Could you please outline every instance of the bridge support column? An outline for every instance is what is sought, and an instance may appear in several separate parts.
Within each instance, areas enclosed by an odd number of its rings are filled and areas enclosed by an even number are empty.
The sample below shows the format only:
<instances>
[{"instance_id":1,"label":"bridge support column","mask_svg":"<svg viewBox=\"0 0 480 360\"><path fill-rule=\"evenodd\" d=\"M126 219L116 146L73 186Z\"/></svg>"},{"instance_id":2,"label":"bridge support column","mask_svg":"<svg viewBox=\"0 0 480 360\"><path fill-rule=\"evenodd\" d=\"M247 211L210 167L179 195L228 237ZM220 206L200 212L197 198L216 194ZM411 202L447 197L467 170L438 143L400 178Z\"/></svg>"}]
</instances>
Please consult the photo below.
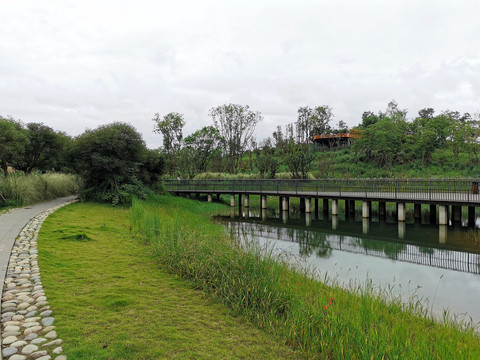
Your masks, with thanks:
<instances>
[{"instance_id":1,"label":"bridge support column","mask_svg":"<svg viewBox=\"0 0 480 360\"><path fill-rule=\"evenodd\" d=\"M345 202L345 218L348 218L350 214L350 200L346 199Z\"/></svg>"},{"instance_id":2,"label":"bridge support column","mask_svg":"<svg viewBox=\"0 0 480 360\"><path fill-rule=\"evenodd\" d=\"M249 200L249 194L245 194L244 197L244 206L245 208L249 208L250 201Z\"/></svg>"},{"instance_id":3,"label":"bridge support column","mask_svg":"<svg viewBox=\"0 0 480 360\"><path fill-rule=\"evenodd\" d=\"M436 223L436 205L432 204L430 206L430 223Z\"/></svg>"},{"instance_id":4,"label":"bridge support column","mask_svg":"<svg viewBox=\"0 0 480 360\"><path fill-rule=\"evenodd\" d=\"M261 195L261 209L267 209L267 196L265 195Z\"/></svg>"},{"instance_id":5,"label":"bridge support column","mask_svg":"<svg viewBox=\"0 0 480 360\"><path fill-rule=\"evenodd\" d=\"M312 198L306 198L305 201L305 212L309 214L312 212L311 199Z\"/></svg>"},{"instance_id":6,"label":"bridge support column","mask_svg":"<svg viewBox=\"0 0 480 360\"><path fill-rule=\"evenodd\" d=\"M305 212L305 198L300 198L300 212Z\"/></svg>"},{"instance_id":7,"label":"bridge support column","mask_svg":"<svg viewBox=\"0 0 480 360\"><path fill-rule=\"evenodd\" d=\"M452 205L452 223L457 222L461 222L461 210L462 210L461 206L458 206Z\"/></svg>"},{"instance_id":8,"label":"bridge support column","mask_svg":"<svg viewBox=\"0 0 480 360\"><path fill-rule=\"evenodd\" d=\"M305 215L306 227L310 227L311 225L312 217L311 213L308 213L308 211Z\"/></svg>"},{"instance_id":9,"label":"bridge support column","mask_svg":"<svg viewBox=\"0 0 480 360\"><path fill-rule=\"evenodd\" d=\"M332 215L332 230L337 230L338 228L338 215Z\"/></svg>"},{"instance_id":10,"label":"bridge support column","mask_svg":"<svg viewBox=\"0 0 480 360\"><path fill-rule=\"evenodd\" d=\"M242 209L242 194L239 194L238 197L238 204L239 212L241 215Z\"/></svg>"},{"instance_id":11,"label":"bridge support column","mask_svg":"<svg viewBox=\"0 0 480 360\"><path fill-rule=\"evenodd\" d=\"M218 193L216 194L217 200L218 201L220 201L221 195L222 194Z\"/></svg>"},{"instance_id":12,"label":"bridge support column","mask_svg":"<svg viewBox=\"0 0 480 360\"><path fill-rule=\"evenodd\" d=\"M370 202L368 201L362 201L362 218L369 218L370 216Z\"/></svg>"},{"instance_id":13,"label":"bridge support column","mask_svg":"<svg viewBox=\"0 0 480 360\"><path fill-rule=\"evenodd\" d=\"M397 210L397 217L399 222L403 222L406 221L406 208L405 203L398 203Z\"/></svg>"},{"instance_id":14,"label":"bridge support column","mask_svg":"<svg viewBox=\"0 0 480 360\"><path fill-rule=\"evenodd\" d=\"M419 204L415 203L414 206L414 219L420 219L421 217L421 204Z\"/></svg>"},{"instance_id":15,"label":"bridge support column","mask_svg":"<svg viewBox=\"0 0 480 360\"><path fill-rule=\"evenodd\" d=\"M207 200L208 202L212 202L212 195L210 194L207 195Z\"/></svg>"},{"instance_id":16,"label":"bridge support column","mask_svg":"<svg viewBox=\"0 0 480 360\"><path fill-rule=\"evenodd\" d=\"M235 195L233 194L231 194L230 199L230 205L231 207L235 207Z\"/></svg>"},{"instance_id":17,"label":"bridge support column","mask_svg":"<svg viewBox=\"0 0 480 360\"><path fill-rule=\"evenodd\" d=\"M315 201L315 214L318 219L319 209L318 207L319 203L318 198L315 198L314 203Z\"/></svg>"},{"instance_id":18,"label":"bridge support column","mask_svg":"<svg viewBox=\"0 0 480 360\"><path fill-rule=\"evenodd\" d=\"M447 239L447 226L445 225L440 225L439 228L439 243L441 244L445 244Z\"/></svg>"},{"instance_id":19,"label":"bridge support column","mask_svg":"<svg viewBox=\"0 0 480 360\"><path fill-rule=\"evenodd\" d=\"M282 211L288 211L289 209L289 197L282 197Z\"/></svg>"},{"instance_id":20,"label":"bridge support column","mask_svg":"<svg viewBox=\"0 0 480 360\"><path fill-rule=\"evenodd\" d=\"M446 205L439 205L439 225L448 225L448 210Z\"/></svg>"},{"instance_id":21,"label":"bridge support column","mask_svg":"<svg viewBox=\"0 0 480 360\"><path fill-rule=\"evenodd\" d=\"M475 225L475 207L470 206L469 208L468 206L468 226L470 227L474 227Z\"/></svg>"},{"instance_id":22,"label":"bridge support column","mask_svg":"<svg viewBox=\"0 0 480 360\"><path fill-rule=\"evenodd\" d=\"M323 207L322 205L323 213L324 215L328 215L329 211L329 200L327 199L323 199L323 205L322 203Z\"/></svg>"},{"instance_id":23,"label":"bridge support column","mask_svg":"<svg viewBox=\"0 0 480 360\"><path fill-rule=\"evenodd\" d=\"M338 199L332 199L332 207L331 214L334 215L338 215ZM328 210L328 206L327 204L327 208ZM328 200L327 201L328 203Z\"/></svg>"},{"instance_id":24,"label":"bridge support column","mask_svg":"<svg viewBox=\"0 0 480 360\"><path fill-rule=\"evenodd\" d=\"M379 207L378 209L379 217L384 218L386 215L386 202L382 201L379 201Z\"/></svg>"},{"instance_id":25,"label":"bridge support column","mask_svg":"<svg viewBox=\"0 0 480 360\"><path fill-rule=\"evenodd\" d=\"M367 218L363 218L362 221L362 230L363 234L367 234L369 233L370 223L369 219Z\"/></svg>"},{"instance_id":26,"label":"bridge support column","mask_svg":"<svg viewBox=\"0 0 480 360\"><path fill-rule=\"evenodd\" d=\"M398 235L399 239L404 239L405 237L406 227L406 223L403 221L399 221L398 224Z\"/></svg>"},{"instance_id":27,"label":"bridge support column","mask_svg":"<svg viewBox=\"0 0 480 360\"><path fill-rule=\"evenodd\" d=\"M350 204L349 209L351 215L352 213L352 216L355 216L355 200L350 200L350 202L349 200Z\"/></svg>"}]
</instances>

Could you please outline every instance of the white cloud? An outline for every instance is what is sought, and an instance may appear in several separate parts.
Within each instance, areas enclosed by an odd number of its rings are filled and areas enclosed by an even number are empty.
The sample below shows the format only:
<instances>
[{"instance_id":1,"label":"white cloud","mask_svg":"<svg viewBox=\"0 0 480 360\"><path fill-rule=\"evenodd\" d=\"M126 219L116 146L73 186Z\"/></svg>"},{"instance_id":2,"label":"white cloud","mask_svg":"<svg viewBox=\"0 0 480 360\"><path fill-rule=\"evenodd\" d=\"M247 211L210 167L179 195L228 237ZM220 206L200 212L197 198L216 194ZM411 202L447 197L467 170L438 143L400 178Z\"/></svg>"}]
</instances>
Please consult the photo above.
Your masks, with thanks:
<instances>
[{"instance_id":1,"label":"white cloud","mask_svg":"<svg viewBox=\"0 0 480 360\"><path fill-rule=\"evenodd\" d=\"M89 128L114 121L128 121L138 128L151 148L162 144L159 136L152 133L154 112L165 114L171 111L183 113L187 121L185 132L189 133L211 122L207 113L211 107L231 102L245 104L263 113L265 120L258 128L258 138L269 136L276 127L294 121L299 106L331 105L335 113L334 124L343 119L351 126L360 122L362 112L383 110L393 97L413 117L422 107L432 107L439 111L447 108L474 113L480 111L478 100L480 93L480 43L477 39L480 27L476 17L480 9L477 1L368 1L213 1L118 1L114 3L93 1L52 1L43 6L33 0L1 3L2 23L0 34L0 114L8 114L28 122L43 122L57 129L76 135Z\"/></svg>"}]
</instances>

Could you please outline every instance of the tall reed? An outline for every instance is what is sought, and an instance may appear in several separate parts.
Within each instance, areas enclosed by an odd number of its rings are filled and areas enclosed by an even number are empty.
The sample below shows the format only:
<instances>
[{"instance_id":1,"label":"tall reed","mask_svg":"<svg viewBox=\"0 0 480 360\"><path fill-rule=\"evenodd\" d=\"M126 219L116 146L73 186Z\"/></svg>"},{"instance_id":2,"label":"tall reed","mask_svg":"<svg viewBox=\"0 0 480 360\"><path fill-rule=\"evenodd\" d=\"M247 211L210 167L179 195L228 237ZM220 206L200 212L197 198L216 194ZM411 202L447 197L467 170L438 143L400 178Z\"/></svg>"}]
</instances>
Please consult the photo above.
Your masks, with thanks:
<instances>
[{"instance_id":1,"label":"tall reed","mask_svg":"<svg viewBox=\"0 0 480 360\"><path fill-rule=\"evenodd\" d=\"M78 193L81 186L81 181L79 177L72 175L58 173L34 174L25 175L21 173L15 173L5 177L0 178L0 206L16 206L32 204L42 201L50 200L59 197L66 196Z\"/></svg>"},{"instance_id":2,"label":"tall reed","mask_svg":"<svg viewBox=\"0 0 480 360\"><path fill-rule=\"evenodd\" d=\"M418 303L402 304L400 300L387 293L377 293L370 285L354 287L347 291L334 284L325 284L313 279L309 273L297 270L284 261L275 258L268 252L262 254L252 246L245 246L237 242L219 225L212 224L208 214L220 206L167 196L159 196L146 201L134 201L130 210L130 217L133 229L151 248L154 255L165 268L190 281L196 287L216 296L220 301L228 305L235 313L243 316L313 358L342 359L380 359L384 358L415 359L445 359L480 358L480 344L472 326L460 327L450 322L436 323Z\"/></svg>"}]
</instances>

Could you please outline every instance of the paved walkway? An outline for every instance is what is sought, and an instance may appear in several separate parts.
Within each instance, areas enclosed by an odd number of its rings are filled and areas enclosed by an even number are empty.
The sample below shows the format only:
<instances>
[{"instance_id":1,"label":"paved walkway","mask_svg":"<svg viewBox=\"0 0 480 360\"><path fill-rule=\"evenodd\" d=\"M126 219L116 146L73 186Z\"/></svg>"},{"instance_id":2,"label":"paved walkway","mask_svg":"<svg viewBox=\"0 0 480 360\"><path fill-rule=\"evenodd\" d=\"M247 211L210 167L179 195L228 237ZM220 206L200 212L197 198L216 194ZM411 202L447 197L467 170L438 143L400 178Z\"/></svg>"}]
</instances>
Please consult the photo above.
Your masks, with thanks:
<instances>
[{"instance_id":1,"label":"paved walkway","mask_svg":"<svg viewBox=\"0 0 480 360\"><path fill-rule=\"evenodd\" d=\"M41 282L37 259L36 239L42 223L45 218L59 207L74 200L74 195L22 208L15 209L5 214L0 215L0 277L3 289L1 301L1 345L0 359L17 360L67 360L66 356L62 354L63 350L62 346L63 340L59 339L53 325L55 320L44 292Z\"/></svg>"},{"instance_id":2,"label":"paved walkway","mask_svg":"<svg viewBox=\"0 0 480 360\"><path fill-rule=\"evenodd\" d=\"M23 228L33 217L46 210L68 201L70 201L76 197L71 196L70 197L66 197L21 208L14 209L4 214L0 214L0 284L4 285L5 275L9 261L11 252L15 239Z\"/></svg>"}]
</instances>

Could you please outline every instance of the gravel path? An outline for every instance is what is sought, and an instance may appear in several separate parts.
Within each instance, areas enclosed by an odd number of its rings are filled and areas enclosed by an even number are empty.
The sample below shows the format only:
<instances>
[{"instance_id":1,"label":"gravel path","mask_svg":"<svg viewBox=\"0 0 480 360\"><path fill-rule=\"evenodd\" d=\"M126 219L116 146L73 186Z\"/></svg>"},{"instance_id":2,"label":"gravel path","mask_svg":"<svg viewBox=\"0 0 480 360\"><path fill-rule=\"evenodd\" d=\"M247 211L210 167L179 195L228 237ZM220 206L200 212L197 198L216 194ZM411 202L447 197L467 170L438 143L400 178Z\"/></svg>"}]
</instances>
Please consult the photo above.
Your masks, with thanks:
<instances>
[{"instance_id":1,"label":"gravel path","mask_svg":"<svg viewBox=\"0 0 480 360\"><path fill-rule=\"evenodd\" d=\"M74 197L68 197L20 209L15 209L6 214L0 215L0 275L4 282L1 305L1 327L2 349L0 358L11 360L29 360L33 359L42 360L66 360L62 347L63 340L58 338L53 324L55 320L42 287L37 258L37 237L41 226L46 217L57 209L74 201Z\"/></svg>"}]
</instances>

